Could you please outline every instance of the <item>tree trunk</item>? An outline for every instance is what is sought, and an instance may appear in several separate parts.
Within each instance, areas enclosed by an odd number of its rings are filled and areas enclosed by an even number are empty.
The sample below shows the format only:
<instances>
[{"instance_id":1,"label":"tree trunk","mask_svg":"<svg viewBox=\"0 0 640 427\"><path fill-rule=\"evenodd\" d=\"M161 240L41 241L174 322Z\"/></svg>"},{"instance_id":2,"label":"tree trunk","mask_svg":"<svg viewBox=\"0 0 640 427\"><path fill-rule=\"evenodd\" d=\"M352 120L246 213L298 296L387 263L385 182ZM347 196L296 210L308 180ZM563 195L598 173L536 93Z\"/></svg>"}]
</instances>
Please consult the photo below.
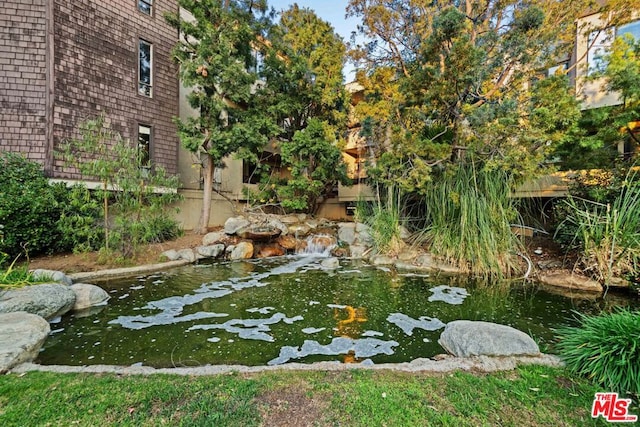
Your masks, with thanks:
<instances>
[{"instance_id":1,"label":"tree trunk","mask_svg":"<svg viewBox=\"0 0 640 427\"><path fill-rule=\"evenodd\" d=\"M208 226L209 222L213 188L213 181L215 162L211 155L207 155L207 160L204 173L203 198L202 210L199 224L196 230L196 234L206 234L208 231Z\"/></svg>"}]
</instances>

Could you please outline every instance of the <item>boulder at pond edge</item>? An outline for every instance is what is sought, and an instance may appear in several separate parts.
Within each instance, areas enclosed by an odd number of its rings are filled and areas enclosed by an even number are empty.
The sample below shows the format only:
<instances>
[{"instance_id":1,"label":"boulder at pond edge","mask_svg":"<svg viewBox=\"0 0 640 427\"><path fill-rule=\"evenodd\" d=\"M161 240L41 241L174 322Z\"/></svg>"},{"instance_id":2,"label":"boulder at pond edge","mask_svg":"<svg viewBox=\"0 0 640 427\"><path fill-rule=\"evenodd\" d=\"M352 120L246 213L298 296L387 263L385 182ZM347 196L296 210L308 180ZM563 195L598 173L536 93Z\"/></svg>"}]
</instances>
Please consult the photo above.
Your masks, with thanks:
<instances>
[{"instance_id":1,"label":"boulder at pond edge","mask_svg":"<svg viewBox=\"0 0 640 427\"><path fill-rule=\"evenodd\" d=\"M50 332L50 324L40 316L24 312L0 313L0 350L0 374L19 364L35 360L42 345Z\"/></svg>"},{"instance_id":2,"label":"boulder at pond edge","mask_svg":"<svg viewBox=\"0 0 640 427\"><path fill-rule=\"evenodd\" d=\"M478 321L458 320L447 324L438 342L447 352L458 357L487 356L540 356L540 351L538 346L531 337L523 332L508 326L487 322Z\"/></svg>"}]
</instances>

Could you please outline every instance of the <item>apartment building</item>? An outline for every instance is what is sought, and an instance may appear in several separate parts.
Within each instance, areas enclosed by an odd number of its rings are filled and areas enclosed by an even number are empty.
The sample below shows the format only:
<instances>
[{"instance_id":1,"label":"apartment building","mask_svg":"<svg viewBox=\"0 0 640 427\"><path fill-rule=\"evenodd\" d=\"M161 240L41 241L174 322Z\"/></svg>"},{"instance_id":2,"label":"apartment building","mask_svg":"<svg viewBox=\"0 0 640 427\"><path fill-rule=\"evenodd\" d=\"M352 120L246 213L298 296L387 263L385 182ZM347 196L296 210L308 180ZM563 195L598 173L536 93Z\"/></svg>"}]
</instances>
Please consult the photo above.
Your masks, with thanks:
<instances>
[{"instance_id":1,"label":"apartment building","mask_svg":"<svg viewBox=\"0 0 640 427\"><path fill-rule=\"evenodd\" d=\"M165 22L164 13L177 11L177 0L3 0L0 9L0 149L23 153L30 159L41 163L50 178L79 179L77 172L64 166L53 154L60 143L72 137L81 121L105 114L112 129L131 141L137 141L147 167L161 165L172 174L178 172L178 138L173 120L179 113L177 67L171 59L171 50L177 39L177 31Z\"/></svg>"},{"instance_id":2,"label":"apartment building","mask_svg":"<svg viewBox=\"0 0 640 427\"><path fill-rule=\"evenodd\" d=\"M629 35L633 36L636 40L640 40L640 11L630 11L628 21L615 25L610 23L607 15L599 12L589 13L577 19L576 24L576 42L570 63L559 65L571 69L571 76L575 86L576 94L582 102L582 108L587 109L618 105L622 102L618 94L607 90L603 79L593 79L596 74L603 71L607 65L606 59L615 38Z\"/></svg>"}]
</instances>

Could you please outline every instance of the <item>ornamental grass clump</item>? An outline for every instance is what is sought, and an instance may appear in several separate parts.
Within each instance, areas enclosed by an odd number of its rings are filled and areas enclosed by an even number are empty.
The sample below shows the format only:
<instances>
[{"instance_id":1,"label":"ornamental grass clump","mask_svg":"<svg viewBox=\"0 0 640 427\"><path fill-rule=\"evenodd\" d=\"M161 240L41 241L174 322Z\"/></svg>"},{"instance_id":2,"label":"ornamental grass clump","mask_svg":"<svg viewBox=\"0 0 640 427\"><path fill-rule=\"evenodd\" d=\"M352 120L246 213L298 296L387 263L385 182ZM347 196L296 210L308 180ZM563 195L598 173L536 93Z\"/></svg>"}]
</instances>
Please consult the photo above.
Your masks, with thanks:
<instances>
[{"instance_id":1,"label":"ornamental grass clump","mask_svg":"<svg viewBox=\"0 0 640 427\"><path fill-rule=\"evenodd\" d=\"M569 196L565 202L568 212L566 217L558 227L556 235L572 236L571 246L577 246L581 249L580 262L582 269L604 284L609 285L614 277L624 277L634 275L640 265L640 186L634 169L629 169L620 189L611 202L603 203Z\"/></svg>"},{"instance_id":2,"label":"ornamental grass clump","mask_svg":"<svg viewBox=\"0 0 640 427\"><path fill-rule=\"evenodd\" d=\"M462 166L450 174L444 176L434 185L429 188L425 195L427 228L422 237L429 245L432 253L467 272L484 277L508 277L518 270L519 253L522 253L522 243L512 231L510 224L519 220L514 200L510 195L512 181L508 174L498 171L487 171L477 170L472 166Z\"/></svg>"},{"instance_id":3,"label":"ornamental grass clump","mask_svg":"<svg viewBox=\"0 0 640 427\"><path fill-rule=\"evenodd\" d=\"M604 388L604 391L633 395L637 398L640 396L640 312L623 309L619 309L613 312L594 316L578 314L578 319L580 323L577 327L564 327L556 330L558 341L556 348L569 369L574 373L588 378Z\"/></svg>"}]
</instances>

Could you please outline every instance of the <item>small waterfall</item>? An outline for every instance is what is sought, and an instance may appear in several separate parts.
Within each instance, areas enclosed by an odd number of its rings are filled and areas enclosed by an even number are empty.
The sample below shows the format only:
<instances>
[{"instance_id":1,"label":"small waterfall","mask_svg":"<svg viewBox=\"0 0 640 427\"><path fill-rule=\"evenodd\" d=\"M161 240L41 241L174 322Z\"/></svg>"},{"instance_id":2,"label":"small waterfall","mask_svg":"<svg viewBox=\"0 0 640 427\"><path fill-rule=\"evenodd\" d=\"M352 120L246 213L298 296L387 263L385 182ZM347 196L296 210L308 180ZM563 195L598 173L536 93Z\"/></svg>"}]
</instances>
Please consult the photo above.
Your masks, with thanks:
<instances>
[{"instance_id":1,"label":"small waterfall","mask_svg":"<svg viewBox=\"0 0 640 427\"><path fill-rule=\"evenodd\" d=\"M308 237L297 251L297 254L301 255L325 257L331 256L331 250L337 246L337 242L335 237L328 235L314 235Z\"/></svg>"}]
</instances>

